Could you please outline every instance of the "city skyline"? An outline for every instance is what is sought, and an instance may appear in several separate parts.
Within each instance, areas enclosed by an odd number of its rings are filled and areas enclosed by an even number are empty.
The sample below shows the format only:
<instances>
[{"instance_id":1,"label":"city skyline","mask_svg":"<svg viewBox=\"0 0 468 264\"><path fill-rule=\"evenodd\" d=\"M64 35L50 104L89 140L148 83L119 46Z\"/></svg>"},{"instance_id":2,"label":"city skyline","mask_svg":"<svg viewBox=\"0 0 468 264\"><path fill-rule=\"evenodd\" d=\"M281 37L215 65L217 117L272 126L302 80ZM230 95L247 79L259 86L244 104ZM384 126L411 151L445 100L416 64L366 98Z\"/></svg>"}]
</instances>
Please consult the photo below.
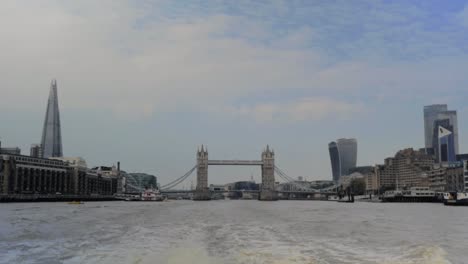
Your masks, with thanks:
<instances>
[{"instance_id":1,"label":"city skyline","mask_svg":"<svg viewBox=\"0 0 468 264\"><path fill-rule=\"evenodd\" d=\"M249 14L253 4L242 4L236 9L224 2L202 9L169 3L145 6L108 3L112 8L103 8L90 3L47 3L47 9L33 3L27 6L17 1L2 2L1 22L22 20L14 30L6 31L1 67L6 76L0 81L0 118L3 146L20 146L25 155L30 145L40 140L48 83L53 76L60 81L61 125L68 156L82 156L92 165L116 163L120 159L124 170L145 172L157 175L162 183L180 175L195 164L196 145L207 144L213 158L256 158L266 144L270 144L277 152L276 162L291 176L303 176L309 179L330 179L331 171L327 143L337 138L352 137L359 141L358 166L379 164L399 150L408 147L421 148L425 146L422 107L434 103L447 104L459 114L460 154L468 151L466 135L468 108L466 104L468 80L464 70L468 65L466 46L468 31L467 2L451 3L441 6L435 2L422 6L410 1L398 1L394 4L359 1L334 9L326 2L317 2L316 6L300 5L284 2L274 8L263 6L264 17ZM211 171L210 183L249 179L252 172L251 168L226 168ZM351 22L346 27L328 17L343 16ZM382 30L396 39L393 45L386 43ZM317 15L311 17L301 16L301 9ZM366 9L362 5L373 5L374 14ZM253 170L258 183L260 172ZM124 19L114 21L111 14ZM60 36L60 44L51 40ZM409 24L401 31L400 23ZM80 46L86 47L86 52L81 52ZM60 26L50 21L61 21ZM434 15L439 23L434 25Z\"/></svg>"}]
</instances>

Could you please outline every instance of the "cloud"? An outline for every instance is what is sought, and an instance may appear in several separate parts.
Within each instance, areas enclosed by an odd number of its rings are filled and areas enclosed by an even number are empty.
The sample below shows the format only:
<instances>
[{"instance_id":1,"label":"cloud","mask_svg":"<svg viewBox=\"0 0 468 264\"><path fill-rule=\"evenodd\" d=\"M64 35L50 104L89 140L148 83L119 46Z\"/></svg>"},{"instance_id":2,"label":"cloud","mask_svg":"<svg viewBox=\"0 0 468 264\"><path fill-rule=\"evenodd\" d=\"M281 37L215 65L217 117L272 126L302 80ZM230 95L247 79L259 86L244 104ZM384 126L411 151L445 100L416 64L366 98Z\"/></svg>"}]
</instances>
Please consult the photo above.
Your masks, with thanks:
<instances>
[{"instance_id":1,"label":"cloud","mask_svg":"<svg viewBox=\"0 0 468 264\"><path fill-rule=\"evenodd\" d=\"M34 110L43 108L50 79L57 77L61 104L67 107L106 110L126 119L135 116L143 118L165 111L206 111L206 105L228 106L235 109L235 103L243 98L256 98L258 102L249 110L264 120L277 115L290 115L295 120L318 119L308 110L312 104L303 98L321 98L328 106L330 99L337 102L350 101L336 98L354 98L358 95L382 97L398 94L428 94L443 87L463 86L468 83L463 67L466 63L466 55L427 58L417 61L408 59L402 60L386 57L395 50L422 53L436 46L423 43L435 43L439 46L451 47L446 36L422 31L423 26L411 22L414 17L423 19L426 14L412 7L407 10L398 5L390 6L396 12L387 12L379 4L367 17L359 6L367 4L365 0L357 6L344 4L339 6L322 3L303 7L281 1L270 7L248 2L233 6L229 1L207 6L192 4L180 8L171 0L140 6L124 1L99 2L91 1L68 2L54 1L2 1L0 11L0 32L6 41L0 42L0 87L2 94L1 108L26 107ZM401 28L393 25L406 22L408 30L400 35ZM285 95L283 101L271 100L267 95ZM290 111L278 110L279 105ZM359 16L348 10L358 10ZM401 47L391 46L398 42ZM290 101L298 102L294 107ZM437 50L458 50L446 48ZM313 105L320 105L317 100Z\"/></svg>"},{"instance_id":2,"label":"cloud","mask_svg":"<svg viewBox=\"0 0 468 264\"><path fill-rule=\"evenodd\" d=\"M459 13L458 13L456 17L457 19L463 26L468 28L468 5L466 5L463 10Z\"/></svg>"},{"instance_id":3,"label":"cloud","mask_svg":"<svg viewBox=\"0 0 468 264\"><path fill-rule=\"evenodd\" d=\"M296 101L279 103L266 103L258 104L252 107L244 106L229 109L230 112L236 115L251 117L260 122L269 122L274 121L287 122L310 121L318 121L327 118L336 118L341 119L350 117L354 114L358 113L364 110L364 106L360 104L344 102L324 97L314 97L312 98L305 98Z\"/></svg>"}]
</instances>

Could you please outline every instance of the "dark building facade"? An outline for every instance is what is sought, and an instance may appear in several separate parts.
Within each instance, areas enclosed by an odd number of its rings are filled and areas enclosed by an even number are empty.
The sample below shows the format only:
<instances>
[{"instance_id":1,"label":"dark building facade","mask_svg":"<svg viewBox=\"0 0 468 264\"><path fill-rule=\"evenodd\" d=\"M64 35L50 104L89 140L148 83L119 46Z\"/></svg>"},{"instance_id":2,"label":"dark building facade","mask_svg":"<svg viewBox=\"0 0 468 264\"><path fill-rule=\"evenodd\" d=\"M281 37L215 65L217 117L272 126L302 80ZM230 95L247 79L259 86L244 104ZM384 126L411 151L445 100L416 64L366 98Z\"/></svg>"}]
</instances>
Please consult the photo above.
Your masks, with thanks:
<instances>
[{"instance_id":1,"label":"dark building facade","mask_svg":"<svg viewBox=\"0 0 468 264\"><path fill-rule=\"evenodd\" d=\"M30 152L30 156L33 157L38 158L42 158L42 149L41 145L37 144L33 144L32 146L31 144Z\"/></svg>"},{"instance_id":2,"label":"dark building facade","mask_svg":"<svg viewBox=\"0 0 468 264\"><path fill-rule=\"evenodd\" d=\"M439 127L442 127L450 131L454 131L454 127L450 123L450 119L444 119L440 120L434 120L434 127L432 143L434 152L434 156L437 163L444 162L452 162L456 161L455 142L455 134L453 133L447 136L440 138L439 135Z\"/></svg>"},{"instance_id":3,"label":"dark building facade","mask_svg":"<svg viewBox=\"0 0 468 264\"><path fill-rule=\"evenodd\" d=\"M96 195L112 195L117 192L117 178L104 177L88 173L86 168L75 167L71 166L66 162L60 160L56 160L17 155L0 155L0 195L13 195L17 194L30 195L34 194L37 195L51 194L56 195L81 195L85 196Z\"/></svg>"},{"instance_id":4,"label":"dark building facade","mask_svg":"<svg viewBox=\"0 0 468 264\"><path fill-rule=\"evenodd\" d=\"M425 141L425 148L429 150L432 149L434 154L437 154L438 146L438 142L435 142L434 138L437 131L438 124L436 123L439 121L448 120L449 124L445 126L450 126L451 129L446 128L452 132L453 149L456 155L459 153L458 144L458 127L457 112L452 110L448 110L448 106L445 104L437 104L433 105L424 106L424 119ZM427 154L432 154L428 152Z\"/></svg>"},{"instance_id":5,"label":"dark building facade","mask_svg":"<svg viewBox=\"0 0 468 264\"><path fill-rule=\"evenodd\" d=\"M468 160L464 160L463 163L464 182L464 188L465 192L468 192Z\"/></svg>"},{"instance_id":6,"label":"dark building facade","mask_svg":"<svg viewBox=\"0 0 468 264\"><path fill-rule=\"evenodd\" d=\"M338 148L336 142L332 142L328 144L332 170L332 178L334 182L338 182L340 175L340 162Z\"/></svg>"},{"instance_id":7,"label":"dark building facade","mask_svg":"<svg viewBox=\"0 0 468 264\"><path fill-rule=\"evenodd\" d=\"M356 167L357 159L357 140L352 138L348 139L342 138L334 142L329 143L329 149L330 157L332 168L333 175L333 179L336 183L341 176L348 175L349 169Z\"/></svg>"},{"instance_id":8,"label":"dark building facade","mask_svg":"<svg viewBox=\"0 0 468 264\"><path fill-rule=\"evenodd\" d=\"M363 175L366 174L374 173L375 171L375 167L373 166L358 166L360 167L355 167L348 170L348 174L351 174L357 172L363 174Z\"/></svg>"},{"instance_id":9,"label":"dark building facade","mask_svg":"<svg viewBox=\"0 0 468 264\"><path fill-rule=\"evenodd\" d=\"M461 162L462 161L468 160L468 154L459 154L457 155L456 156L456 160Z\"/></svg>"}]
</instances>

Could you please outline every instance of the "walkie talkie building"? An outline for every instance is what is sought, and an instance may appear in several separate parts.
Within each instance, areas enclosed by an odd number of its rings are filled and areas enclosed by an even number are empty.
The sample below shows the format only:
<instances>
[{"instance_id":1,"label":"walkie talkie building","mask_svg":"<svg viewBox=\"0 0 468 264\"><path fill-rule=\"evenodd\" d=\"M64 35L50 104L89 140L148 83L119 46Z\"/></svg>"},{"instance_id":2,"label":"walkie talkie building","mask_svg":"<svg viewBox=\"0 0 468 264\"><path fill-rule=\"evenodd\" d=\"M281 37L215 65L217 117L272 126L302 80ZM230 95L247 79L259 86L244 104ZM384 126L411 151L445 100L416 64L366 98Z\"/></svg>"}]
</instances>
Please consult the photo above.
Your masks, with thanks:
<instances>
[{"instance_id":1,"label":"walkie talkie building","mask_svg":"<svg viewBox=\"0 0 468 264\"><path fill-rule=\"evenodd\" d=\"M348 175L350 169L356 167L357 159L357 140L353 138L349 139L342 138L334 142L329 143L329 150L331 162L332 167L333 181L338 182L340 177L344 175Z\"/></svg>"}]
</instances>

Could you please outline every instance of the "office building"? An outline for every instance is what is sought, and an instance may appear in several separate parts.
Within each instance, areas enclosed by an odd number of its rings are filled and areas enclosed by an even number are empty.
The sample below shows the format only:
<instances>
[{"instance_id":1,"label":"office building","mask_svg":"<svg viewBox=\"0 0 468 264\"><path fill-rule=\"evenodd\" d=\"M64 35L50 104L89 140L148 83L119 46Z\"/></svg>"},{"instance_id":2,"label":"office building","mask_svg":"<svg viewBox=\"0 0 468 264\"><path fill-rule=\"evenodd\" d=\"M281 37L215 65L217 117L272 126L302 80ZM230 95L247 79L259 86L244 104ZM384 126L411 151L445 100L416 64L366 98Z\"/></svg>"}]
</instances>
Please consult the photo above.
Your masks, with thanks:
<instances>
[{"instance_id":1,"label":"office building","mask_svg":"<svg viewBox=\"0 0 468 264\"><path fill-rule=\"evenodd\" d=\"M356 167L357 161L357 143L356 139L348 139L342 138L344 139L339 139L337 140L337 144L340 160L340 174L341 176L346 175L348 174L350 169Z\"/></svg>"},{"instance_id":2,"label":"office building","mask_svg":"<svg viewBox=\"0 0 468 264\"><path fill-rule=\"evenodd\" d=\"M21 154L21 149L17 147L11 147L7 148L0 148L0 154L4 154L19 155Z\"/></svg>"},{"instance_id":3,"label":"office building","mask_svg":"<svg viewBox=\"0 0 468 264\"><path fill-rule=\"evenodd\" d=\"M55 157L62 157L63 155L62 145L61 130L60 117L58 101L57 89L57 85L56 80L52 80L50 91L47 107L43 128L42 139L41 143L42 149L42 155L44 158Z\"/></svg>"},{"instance_id":4,"label":"office building","mask_svg":"<svg viewBox=\"0 0 468 264\"><path fill-rule=\"evenodd\" d=\"M340 177L340 162L338 148L336 142L332 142L328 144L329 148L329 151L331 163L332 171L332 178L334 182L338 182Z\"/></svg>"},{"instance_id":5,"label":"office building","mask_svg":"<svg viewBox=\"0 0 468 264\"><path fill-rule=\"evenodd\" d=\"M124 185L125 193L140 193L144 190L148 188L158 188L157 180L156 176L144 173L127 173L125 176Z\"/></svg>"},{"instance_id":6,"label":"office building","mask_svg":"<svg viewBox=\"0 0 468 264\"><path fill-rule=\"evenodd\" d=\"M351 139L342 138L334 142L329 143L329 149L331 164L332 165L333 179L336 182L338 182L340 177L349 174L349 169L356 167L357 157L357 143L356 139L351 138Z\"/></svg>"},{"instance_id":7,"label":"office building","mask_svg":"<svg viewBox=\"0 0 468 264\"><path fill-rule=\"evenodd\" d=\"M357 172L363 174L363 175L367 174L371 174L375 172L375 167L373 166L358 166L360 167L355 167L351 168L348 170L348 174L351 174Z\"/></svg>"},{"instance_id":8,"label":"office building","mask_svg":"<svg viewBox=\"0 0 468 264\"><path fill-rule=\"evenodd\" d=\"M432 170L434 163L432 156L420 151L416 151L411 148L398 151L394 157L385 159L385 165L379 165L376 169L376 173L381 187L396 189L399 189L413 187L429 187L428 172Z\"/></svg>"},{"instance_id":9,"label":"office building","mask_svg":"<svg viewBox=\"0 0 468 264\"><path fill-rule=\"evenodd\" d=\"M441 163L442 162L446 163L451 162L455 162L456 160L455 143L455 139L454 128L449 119L434 120L433 142L432 147L434 151L433 154L437 163Z\"/></svg>"},{"instance_id":10,"label":"office building","mask_svg":"<svg viewBox=\"0 0 468 264\"><path fill-rule=\"evenodd\" d=\"M433 140L434 122L437 118L438 113L443 112L448 110L448 108L446 104L436 104L432 105L424 106L424 121L425 141L425 145L426 149L431 148L432 148L433 145L432 138Z\"/></svg>"},{"instance_id":11,"label":"office building","mask_svg":"<svg viewBox=\"0 0 468 264\"><path fill-rule=\"evenodd\" d=\"M464 180L464 191L467 192L468 192L468 160L464 160L463 162Z\"/></svg>"},{"instance_id":12,"label":"office building","mask_svg":"<svg viewBox=\"0 0 468 264\"><path fill-rule=\"evenodd\" d=\"M5 148L3 147L2 149L2 145L0 140L0 154L5 154L20 155L21 153L21 149L17 147L9 147Z\"/></svg>"},{"instance_id":13,"label":"office building","mask_svg":"<svg viewBox=\"0 0 468 264\"><path fill-rule=\"evenodd\" d=\"M434 105L424 106L424 120L425 142L426 153L429 154L438 156L438 143L434 143L434 135L438 126L442 123L440 122L445 123L444 127L446 126L452 128L450 129L446 128L453 133L452 137L453 145L453 150L455 155L459 153L458 138L458 130L457 111L448 110L447 104L438 104Z\"/></svg>"},{"instance_id":14,"label":"office building","mask_svg":"<svg viewBox=\"0 0 468 264\"><path fill-rule=\"evenodd\" d=\"M40 158L42 157L42 149L41 145L37 144L32 144L34 145L31 145L30 151L30 155L31 157Z\"/></svg>"},{"instance_id":15,"label":"office building","mask_svg":"<svg viewBox=\"0 0 468 264\"><path fill-rule=\"evenodd\" d=\"M468 154L458 154L457 156L456 154L456 159L457 161L461 161L468 160Z\"/></svg>"},{"instance_id":16,"label":"office building","mask_svg":"<svg viewBox=\"0 0 468 264\"><path fill-rule=\"evenodd\" d=\"M461 163L453 163L447 166L441 166L435 165L435 168L427 172L428 177L429 181L429 188L434 191L439 192L449 192L464 191L463 167Z\"/></svg>"}]
</instances>

